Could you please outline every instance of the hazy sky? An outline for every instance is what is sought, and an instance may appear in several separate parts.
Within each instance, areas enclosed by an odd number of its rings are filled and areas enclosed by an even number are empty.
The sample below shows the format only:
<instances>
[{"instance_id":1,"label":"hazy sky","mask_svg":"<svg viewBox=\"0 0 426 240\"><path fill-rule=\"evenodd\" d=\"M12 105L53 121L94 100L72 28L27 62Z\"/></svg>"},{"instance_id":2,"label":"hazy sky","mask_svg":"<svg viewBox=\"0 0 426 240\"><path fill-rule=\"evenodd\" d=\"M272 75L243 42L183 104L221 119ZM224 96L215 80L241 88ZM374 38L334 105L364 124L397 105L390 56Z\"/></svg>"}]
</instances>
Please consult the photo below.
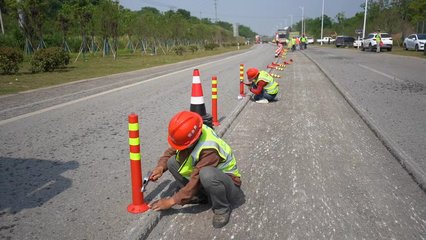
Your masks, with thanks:
<instances>
[{"instance_id":1,"label":"hazy sky","mask_svg":"<svg viewBox=\"0 0 426 240\"><path fill-rule=\"evenodd\" d=\"M293 23L302 20L302 7L304 18L313 18L320 17L322 12L322 4L323 0L225 0L119 0L120 4L129 9L134 10L139 10L145 6L154 7L161 11L184 9L190 12L192 16L215 20L216 16L218 20L233 23L239 23L249 27L254 31L263 35L273 35L277 28L289 25L293 19ZM324 0L324 14L334 19L338 12L344 12L346 17L350 17L354 16L356 12L361 12L365 11L360 7L366 0Z\"/></svg>"}]
</instances>

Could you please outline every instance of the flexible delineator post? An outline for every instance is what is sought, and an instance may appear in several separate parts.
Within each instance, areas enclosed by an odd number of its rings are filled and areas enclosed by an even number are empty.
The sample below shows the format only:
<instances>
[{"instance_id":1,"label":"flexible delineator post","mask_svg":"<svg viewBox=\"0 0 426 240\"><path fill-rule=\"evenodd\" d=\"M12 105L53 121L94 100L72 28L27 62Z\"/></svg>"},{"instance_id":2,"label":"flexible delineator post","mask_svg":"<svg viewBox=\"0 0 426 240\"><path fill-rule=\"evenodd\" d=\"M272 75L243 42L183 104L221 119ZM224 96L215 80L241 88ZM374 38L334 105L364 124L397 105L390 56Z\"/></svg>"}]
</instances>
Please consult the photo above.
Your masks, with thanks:
<instances>
[{"instance_id":1,"label":"flexible delineator post","mask_svg":"<svg viewBox=\"0 0 426 240\"><path fill-rule=\"evenodd\" d=\"M244 64L240 64L240 96L243 97L245 96L244 91Z\"/></svg>"},{"instance_id":2,"label":"flexible delineator post","mask_svg":"<svg viewBox=\"0 0 426 240\"><path fill-rule=\"evenodd\" d=\"M213 124L215 126L219 126L220 124L218 120L217 103L217 76L212 76L212 106Z\"/></svg>"},{"instance_id":3,"label":"flexible delineator post","mask_svg":"<svg viewBox=\"0 0 426 240\"><path fill-rule=\"evenodd\" d=\"M131 172L132 194L132 203L128 205L127 210L131 213L141 213L146 211L149 209L148 205L144 201L143 194L141 190L142 186L141 161L140 147L139 130L138 115L133 113L128 116L129 143L130 149L130 162Z\"/></svg>"}]
</instances>

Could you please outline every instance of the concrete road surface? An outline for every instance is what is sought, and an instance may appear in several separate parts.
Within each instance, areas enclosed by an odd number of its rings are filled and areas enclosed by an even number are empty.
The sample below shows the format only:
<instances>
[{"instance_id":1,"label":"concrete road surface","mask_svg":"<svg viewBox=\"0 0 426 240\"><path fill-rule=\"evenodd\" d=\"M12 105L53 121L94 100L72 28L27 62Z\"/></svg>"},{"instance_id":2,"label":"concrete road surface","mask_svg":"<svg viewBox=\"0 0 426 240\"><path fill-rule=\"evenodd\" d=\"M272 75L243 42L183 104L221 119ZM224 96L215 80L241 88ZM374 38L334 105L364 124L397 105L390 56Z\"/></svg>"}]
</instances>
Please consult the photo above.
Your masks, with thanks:
<instances>
[{"instance_id":1,"label":"concrete road surface","mask_svg":"<svg viewBox=\"0 0 426 240\"><path fill-rule=\"evenodd\" d=\"M378 54L374 52L364 52L354 49L343 49L314 47L304 52L308 57L318 64L324 72L343 93L345 97L359 113L384 143L413 176L415 180L426 190L426 78L426 60L421 58L393 55L383 52Z\"/></svg>"},{"instance_id":2,"label":"concrete road surface","mask_svg":"<svg viewBox=\"0 0 426 240\"><path fill-rule=\"evenodd\" d=\"M206 108L210 109L209 79L213 74L218 76L219 116L223 125L235 117L245 103L236 99L239 92L239 64L244 62L248 66L265 66L273 61L275 46L263 44L250 51L204 59L123 74L0 98L0 237L7 239L133 239L141 236L142 229L150 229L143 236L152 239L333 239L425 239L425 195L321 72L300 52L288 55L296 62L278 74L284 75L279 81L282 89L280 101L267 105L259 105L249 102L224 137L234 149L243 175L243 189L246 195L245 203L234 210L230 224L218 231L211 227L211 213L208 206L186 206L158 214L151 211L136 215L127 213L126 208L131 200L128 153L127 115L133 112L140 114L143 173L155 166L157 158L167 146L166 129L169 118L178 111L189 108L192 69L199 67L203 81ZM159 183L149 185L145 197L147 201L167 195L173 187L171 175L166 174ZM159 224L154 228L160 216Z\"/></svg>"},{"instance_id":3,"label":"concrete road surface","mask_svg":"<svg viewBox=\"0 0 426 240\"><path fill-rule=\"evenodd\" d=\"M157 227L151 232L148 239L299 239L426 239L426 195L383 145L320 70L303 55L298 52L288 55L296 61L285 70L285 77L280 80L281 96L278 102L265 105L250 102L239 116L233 126L224 137L234 149L242 176L245 203L234 210L229 224L221 229L213 229L211 223L212 213L208 205L192 205L167 211Z\"/></svg>"}]
</instances>

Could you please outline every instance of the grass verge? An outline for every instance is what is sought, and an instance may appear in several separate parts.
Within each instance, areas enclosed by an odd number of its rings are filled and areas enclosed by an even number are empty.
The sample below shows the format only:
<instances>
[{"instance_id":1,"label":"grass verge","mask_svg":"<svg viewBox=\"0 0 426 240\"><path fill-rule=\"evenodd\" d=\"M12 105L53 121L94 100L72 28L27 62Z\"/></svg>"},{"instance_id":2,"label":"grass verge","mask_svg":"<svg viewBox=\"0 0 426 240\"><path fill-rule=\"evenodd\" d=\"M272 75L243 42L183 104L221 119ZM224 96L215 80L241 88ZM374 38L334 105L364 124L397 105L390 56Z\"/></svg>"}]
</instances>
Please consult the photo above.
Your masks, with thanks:
<instances>
[{"instance_id":1,"label":"grass verge","mask_svg":"<svg viewBox=\"0 0 426 240\"><path fill-rule=\"evenodd\" d=\"M57 70L53 72L41 73L32 74L30 70L29 59L26 60L17 74L11 75L0 75L0 95L12 94L24 91L45 87L71 82L79 80L110 75L113 74L131 71L188 60L198 58L220 54L236 50L236 47L226 47L208 51L199 51L195 53L186 53L180 56L174 54L162 55L164 54L152 55L142 55L138 53L133 54L126 52L119 53L115 61L112 56L102 57L102 53L92 54L87 54L84 58L81 54L77 59L77 54L71 54L70 64L66 68ZM239 49L244 49L249 48L249 46L243 46Z\"/></svg>"}]
</instances>

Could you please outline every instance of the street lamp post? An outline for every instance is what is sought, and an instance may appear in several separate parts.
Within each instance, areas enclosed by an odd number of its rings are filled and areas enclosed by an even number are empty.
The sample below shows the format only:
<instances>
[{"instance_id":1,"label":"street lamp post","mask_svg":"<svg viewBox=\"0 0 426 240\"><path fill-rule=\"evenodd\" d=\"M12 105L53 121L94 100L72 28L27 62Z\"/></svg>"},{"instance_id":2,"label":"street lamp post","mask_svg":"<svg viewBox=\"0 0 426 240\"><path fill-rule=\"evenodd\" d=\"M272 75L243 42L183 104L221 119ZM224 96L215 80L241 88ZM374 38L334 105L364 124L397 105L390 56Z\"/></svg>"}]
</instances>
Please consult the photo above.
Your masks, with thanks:
<instances>
[{"instance_id":1,"label":"street lamp post","mask_svg":"<svg viewBox=\"0 0 426 240\"><path fill-rule=\"evenodd\" d=\"M302 23L301 32L303 36L304 34L304 7L298 7L301 8L302 12Z\"/></svg>"},{"instance_id":2,"label":"street lamp post","mask_svg":"<svg viewBox=\"0 0 426 240\"><path fill-rule=\"evenodd\" d=\"M367 8L368 0L365 0L365 8L364 15L363 30L363 34L362 36L364 40L365 38L365 34L366 24Z\"/></svg>"},{"instance_id":3,"label":"street lamp post","mask_svg":"<svg viewBox=\"0 0 426 240\"><path fill-rule=\"evenodd\" d=\"M324 14L324 0L322 2L322 11L321 26L321 40L323 39L323 28ZM321 46L322 44L323 46L323 41L321 41Z\"/></svg>"}]
</instances>

